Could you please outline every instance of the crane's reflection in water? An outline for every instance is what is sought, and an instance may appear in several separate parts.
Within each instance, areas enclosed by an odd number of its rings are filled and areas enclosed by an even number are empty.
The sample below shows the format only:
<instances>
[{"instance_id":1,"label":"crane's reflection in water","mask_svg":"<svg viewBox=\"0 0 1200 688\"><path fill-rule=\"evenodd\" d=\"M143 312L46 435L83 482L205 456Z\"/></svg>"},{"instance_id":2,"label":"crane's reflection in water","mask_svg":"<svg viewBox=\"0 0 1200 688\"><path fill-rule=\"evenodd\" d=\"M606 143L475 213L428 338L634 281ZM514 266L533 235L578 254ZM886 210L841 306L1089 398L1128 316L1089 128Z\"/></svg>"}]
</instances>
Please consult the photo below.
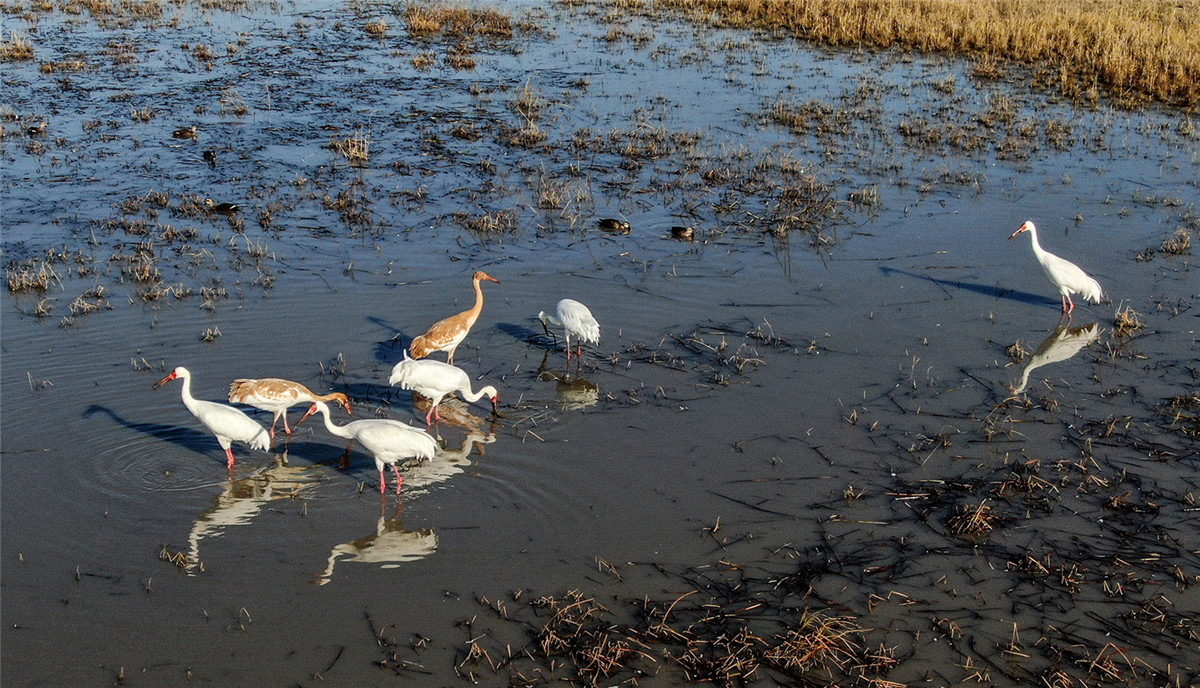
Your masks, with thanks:
<instances>
[{"instance_id":1,"label":"crane's reflection in water","mask_svg":"<svg viewBox=\"0 0 1200 688\"><path fill-rule=\"evenodd\" d=\"M599 390L597 384L578 375L578 364L576 370L576 375L572 377L568 368L567 372L561 373L548 369L547 364L548 352L538 370L538 379L542 381L554 381L556 399L562 411L580 410L596 404L599 399Z\"/></svg>"},{"instance_id":2,"label":"crane's reflection in water","mask_svg":"<svg viewBox=\"0 0 1200 688\"><path fill-rule=\"evenodd\" d=\"M1036 351L1029 357L1022 369L1020 378L1011 389L1013 396L1025 391L1033 371L1043 366L1067 360L1075 355L1086 346L1099 338L1101 333L1098 323L1094 322L1087 325L1071 328L1066 327L1069 321L1065 324L1061 323L1040 345Z\"/></svg>"},{"instance_id":3,"label":"crane's reflection in water","mask_svg":"<svg viewBox=\"0 0 1200 688\"><path fill-rule=\"evenodd\" d=\"M411 530L405 528L399 518L401 505L397 504L391 519L385 518L386 508L386 498L380 497L380 513L374 533L333 547L328 558L326 568L310 582L317 585L324 585L332 581L335 565L340 561L352 561L379 565L385 569L395 568L406 562L418 560L430 555L436 551L438 543L437 536L431 529Z\"/></svg>"},{"instance_id":4,"label":"crane's reflection in water","mask_svg":"<svg viewBox=\"0 0 1200 688\"><path fill-rule=\"evenodd\" d=\"M327 465L311 465L289 466L286 448L283 452L275 455L275 465L245 477L228 481L221 493L217 495L212 506L201 513L194 523L188 538L189 546L187 572L195 576L200 566L200 545L205 538L218 537L229 527L248 525L273 500L290 499L302 496L315 489L327 473Z\"/></svg>"},{"instance_id":5,"label":"crane's reflection in water","mask_svg":"<svg viewBox=\"0 0 1200 688\"><path fill-rule=\"evenodd\" d=\"M333 547L328 558L326 568L310 582L323 586L332 580L335 566L339 561L375 564L385 569L395 568L404 563L427 557L436 551L438 543L437 535L430 529L408 530L398 518L403 506L398 502L390 519L386 518L386 497L381 496L379 517L373 533ZM485 454L485 445L495 441L495 434L471 433L465 437L461 446L455 450L440 450L432 460L410 467L404 474L403 496L411 497L427 491L432 486L463 472L471 463L470 454L476 449L481 456Z\"/></svg>"}]
</instances>

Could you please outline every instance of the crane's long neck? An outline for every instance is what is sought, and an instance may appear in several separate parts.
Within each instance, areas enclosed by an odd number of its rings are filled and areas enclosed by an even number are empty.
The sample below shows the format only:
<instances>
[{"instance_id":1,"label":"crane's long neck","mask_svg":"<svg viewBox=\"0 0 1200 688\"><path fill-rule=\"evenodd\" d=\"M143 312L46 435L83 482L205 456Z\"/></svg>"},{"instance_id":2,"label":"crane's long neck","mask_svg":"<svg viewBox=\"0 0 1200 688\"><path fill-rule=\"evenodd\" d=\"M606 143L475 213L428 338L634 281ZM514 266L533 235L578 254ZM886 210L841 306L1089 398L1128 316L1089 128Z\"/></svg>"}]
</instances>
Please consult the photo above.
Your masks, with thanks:
<instances>
[{"instance_id":1,"label":"crane's long neck","mask_svg":"<svg viewBox=\"0 0 1200 688\"><path fill-rule=\"evenodd\" d=\"M492 386L488 386L482 387L478 392L471 392L469 384L466 388L458 390L463 394L464 398L467 402L473 402L485 396L490 399L496 397L498 394L497 390Z\"/></svg>"},{"instance_id":2,"label":"crane's long neck","mask_svg":"<svg viewBox=\"0 0 1200 688\"><path fill-rule=\"evenodd\" d=\"M331 434L348 439L355 439L354 433L341 426L337 426L332 422L329 408L327 404L323 402L317 402L316 404L320 413L322 414L324 424L326 428Z\"/></svg>"},{"instance_id":3,"label":"crane's long neck","mask_svg":"<svg viewBox=\"0 0 1200 688\"><path fill-rule=\"evenodd\" d=\"M191 392L191 384L190 375L186 374L181 375L177 374L177 378L181 381L181 396L186 408L194 412L197 400L193 396Z\"/></svg>"},{"instance_id":4,"label":"crane's long neck","mask_svg":"<svg viewBox=\"0 0 1200 688\"><path fill-rule=\"evenodd\" d=\"M468 311L470 320L474 322L481 313L484 301L481 285L481 281L478 277L473 280L473 285L475 293L475 302L473 307Z\"/></svg>"},{"instance_id":5,"label":"crane's long neck","mask_svg":"<svg viewBox=\"0 0 1200 688\"><path fill-rule=\"evenodd\" d=\"M1031 240L1032 248L1036 256L1041 256L1046 255L1046 251L1041 246L1037 234L1037 230L1031 226L1028 230Z\"/></svg>"}]
</instances>

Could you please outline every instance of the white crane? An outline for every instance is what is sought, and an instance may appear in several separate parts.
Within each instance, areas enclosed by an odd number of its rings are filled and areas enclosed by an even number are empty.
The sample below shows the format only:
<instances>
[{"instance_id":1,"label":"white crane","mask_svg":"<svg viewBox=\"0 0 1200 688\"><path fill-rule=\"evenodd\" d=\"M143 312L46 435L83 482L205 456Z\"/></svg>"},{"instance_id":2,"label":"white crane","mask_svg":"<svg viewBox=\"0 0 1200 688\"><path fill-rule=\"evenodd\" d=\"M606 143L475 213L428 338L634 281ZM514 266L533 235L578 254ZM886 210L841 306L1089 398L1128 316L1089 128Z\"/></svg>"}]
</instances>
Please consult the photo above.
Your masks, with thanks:
<instances>
[{"instance_id":1,"label":"white crane","mask_svg":"<svg viewBox=\"0 0 1200 688\"><path fill-rule=\"evenodd\" d=\"M438 447L435 439L423 431L395 420L385 419L367 419L354 421L342 426L332 424L328 403L317 400L297 424L319 411L323 416L325 427L331 434L348 439L356 440L373 455L379 473L381 496L385 491L384 466L391 465L396 478L396 494L399 495L403 480L398 469L398 464L412 458L430 460L435 456Z\"/></svg>"},{"instance_id":2,"label":"white crane","mask_svg":"<svg viewBox=\"0 0 1200 688\"><path fill-rule=\"evenodd\" d=\"M559 327L563 327L566 340L567 358L570 359L570 339L573 334L577 340L577 355L581 355L581 347L583 342L598 344L600 333L599 324L585 305L572 299L563 299L558 302L556 309L556 316L551 316L542 311L537 316L548 333L547 323Z\"/></svg>"},{"instance_id":3,"label":"white crane","mask_svg":"<svg viewBox=\"0 0 1200 688\"><path fill-rule=\"evenodd\" d=\"M472 391L470 378L465 371L453 365L430 359L413 360L405 351L404 360L395 365L389 378L389 385L399 385L402 389L415 391L431 399L431 407L426 416L426 424L430 425L433 419L441 420L437 407L445 396L454 392L460 392L468 403L476 401L486 395L492 403L493 413L497 412L498 392L494 386L488 385L477 391Z\"/></svg>"},{"instance_id":4,"label":"white crane","mask_svg":"<svg viewBox=\"0 0 1200 688\"><path fill-rule=\"evenodd\" d=\"M220 403L195 399L191 393L191 375L187 369L181 366L175 368L171 373L153 385L153 389L159 389L168 382L177 379L182 381L182 398L185 406L208 430L214 434L227 456L227 468L232 471L235 461L231 449L232 440L248 443L253 450L268 451L270 443L267 431L256 421L239 409Z\"/></svg>"},{"instance_id":5,"label":"white crane","mask_svg":"<svg viewBox=\"0 0 1200 688\"><path fill-rule=\"evenodd\" d=\"M1087 300L1098 304L1103 295L1099 283L1075 264L1044 250L1039 243L1035 224L1031 220L1026 222L1010 236L1009 240L1024 232L1030 233L1033 253L1050 281L1059 289L1062 300L1062 309L1064 313L1071 313L1075 306L1070 297L1071 293L1079 293Z\"/></svg>"}]
</instances>

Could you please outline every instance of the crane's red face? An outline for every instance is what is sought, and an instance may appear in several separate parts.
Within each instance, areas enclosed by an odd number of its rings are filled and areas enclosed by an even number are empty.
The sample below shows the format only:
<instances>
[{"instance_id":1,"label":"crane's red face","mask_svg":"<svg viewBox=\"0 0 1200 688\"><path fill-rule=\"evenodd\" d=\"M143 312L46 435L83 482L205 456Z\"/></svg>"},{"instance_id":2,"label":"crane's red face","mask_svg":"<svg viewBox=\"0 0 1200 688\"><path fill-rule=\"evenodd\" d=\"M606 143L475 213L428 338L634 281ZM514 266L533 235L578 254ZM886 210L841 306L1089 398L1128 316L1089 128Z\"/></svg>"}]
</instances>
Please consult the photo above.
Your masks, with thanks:
<instances>
[{"instance_id":1,"label":"crane's red face","mask_svg":"<svg viewBox=\"0 0 1200 688\"><path fill-rule=\"evenodd\" d=\"M300 420L293 424L293 429L297 428L302 422L310 416L318 412L318 406L314 403L306 413L300 419Z\"/></svg>"},{"instance_id":2,"label":"crane's red face","mask_svg":"<svg viewBox=\"0 0 1200 688\"><path fill-rule=\"evenodd\" d=\"M1020 228L1010 235L1009 240L1028 230L1031 223L1028 221L1022 224Z\"/></svg>"},{"instance_id":3,"label":"crane's red face","mask_svg":"<svg viewBox=\"0 0 1200 688\"><path fill-rule=\"evenodd\" d=\"M173 380L177 379L177 374L174 369L171 373L153 385L152 389L156 390L160 388L167 383Z\"/></svg>"},{"instance_id":4,"label":"crane's red face","mask_svg":"<svg viewBox=\"0 0 1200 688\"><path fill-rule=\"evenodd\" d=\"M493 413L498 413L498 395L496 395L491 398L491 402L493 407Z\"/></svg>"}]
</instances>

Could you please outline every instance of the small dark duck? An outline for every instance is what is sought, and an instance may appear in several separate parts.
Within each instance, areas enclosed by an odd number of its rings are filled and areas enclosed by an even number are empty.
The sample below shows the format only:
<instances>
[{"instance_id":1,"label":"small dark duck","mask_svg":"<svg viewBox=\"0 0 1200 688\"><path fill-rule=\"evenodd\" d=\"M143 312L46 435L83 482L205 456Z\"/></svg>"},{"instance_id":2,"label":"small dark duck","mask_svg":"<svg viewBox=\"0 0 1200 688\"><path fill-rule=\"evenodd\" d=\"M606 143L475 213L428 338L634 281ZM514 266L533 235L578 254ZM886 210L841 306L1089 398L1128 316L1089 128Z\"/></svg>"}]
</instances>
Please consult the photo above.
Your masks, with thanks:
<instances>
[{"instance_id":1,"label":"small dark duck","mask_svg":"<svg viewBox=\"0 0 1200 688\"><path fill-rule=\"evenodd\" d=\"M240 207L236 204L225 202L217 203L210 199L206 199L205 204L209 211L221 214L229 215L240 211Z\"/></svg>"},{"instance_id":2,"label":"small dark duck","mask_svg":"<svg viewBox=\"0 0 1200 688\"><path fill-rule=\"evenodd\" d=\"M673 226L671 229L671 234L672 238L682 241L694 241L694 229L690 226Z\"/></svg>"},{"instance_id":3,"label":"small dark duck","mask_svg":"<svg viewBox=\"0 0 1200 688\"><path fill-rule=\"evenodd\" d=\"M598 225L602 230L614 233L627 234L631 231L631 226L628 221L611 218L604 218L599 220Z\"/></svg>"}]
</instances>

